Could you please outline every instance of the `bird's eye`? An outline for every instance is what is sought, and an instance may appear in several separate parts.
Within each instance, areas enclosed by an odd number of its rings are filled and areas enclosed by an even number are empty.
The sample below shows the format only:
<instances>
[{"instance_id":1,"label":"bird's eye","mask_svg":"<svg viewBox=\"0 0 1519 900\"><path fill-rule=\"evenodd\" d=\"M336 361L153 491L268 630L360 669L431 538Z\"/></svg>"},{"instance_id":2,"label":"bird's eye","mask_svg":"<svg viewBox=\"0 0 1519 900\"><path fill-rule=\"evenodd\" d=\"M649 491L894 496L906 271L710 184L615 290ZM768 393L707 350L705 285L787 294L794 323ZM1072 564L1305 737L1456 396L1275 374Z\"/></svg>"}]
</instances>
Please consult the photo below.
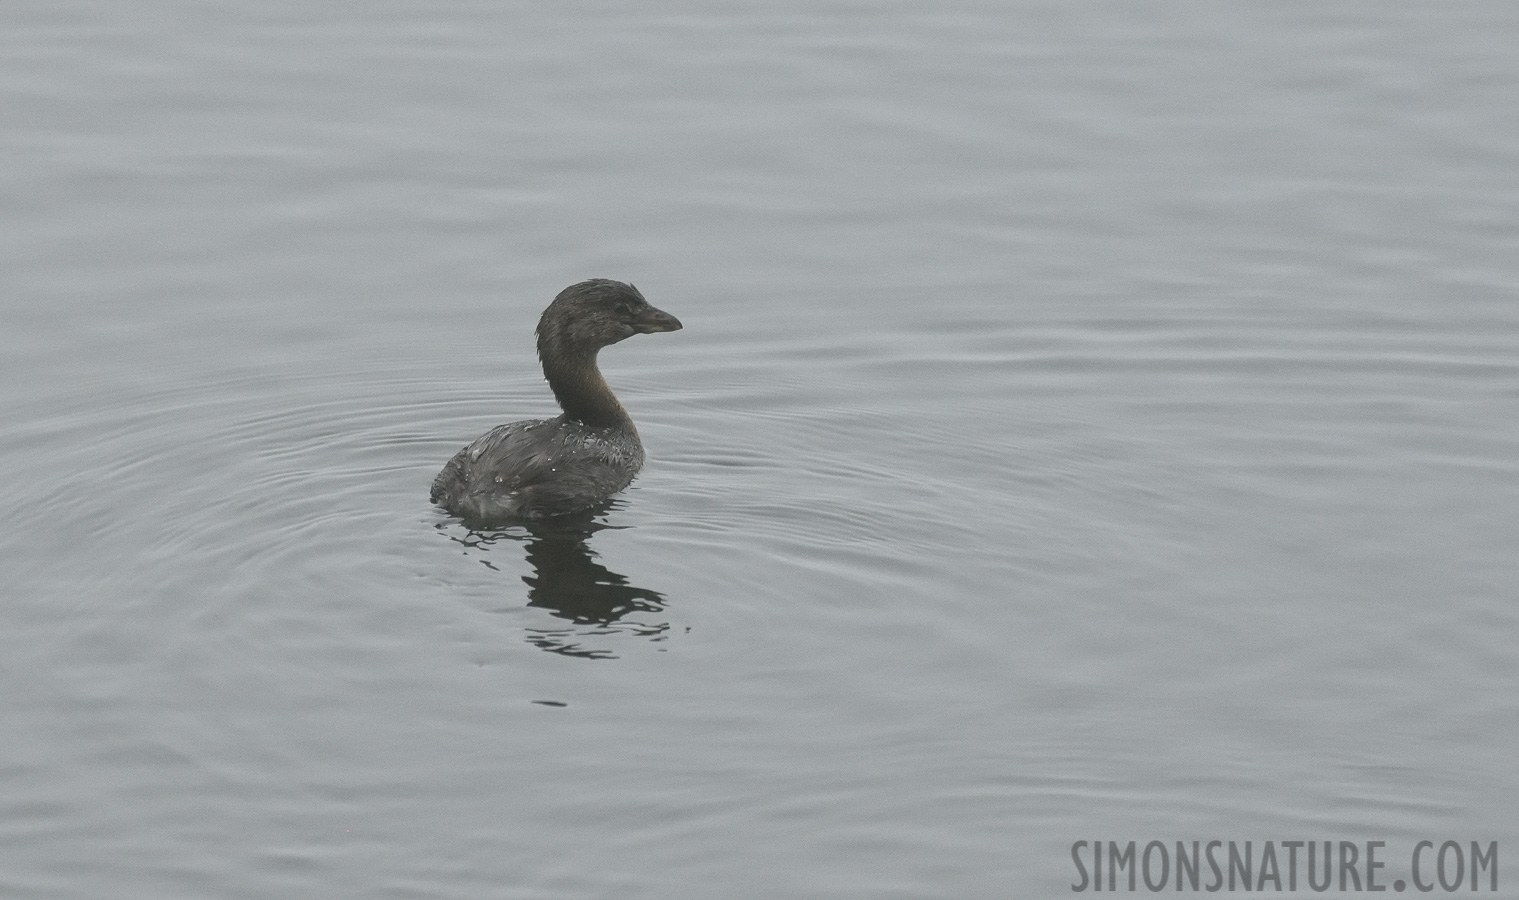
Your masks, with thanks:
<instances>
[{"instance_id":1,"label":"bird's eye","mask_svg":"<svg viewBox=\"0 0 1519 900\"><path fill-rule=\"evenodd\" d=\"M627 315L631 313L631 305L626 301L618 301L614 304L614 308L617 313L621 315Z\"/></svg>"}]
</instances>

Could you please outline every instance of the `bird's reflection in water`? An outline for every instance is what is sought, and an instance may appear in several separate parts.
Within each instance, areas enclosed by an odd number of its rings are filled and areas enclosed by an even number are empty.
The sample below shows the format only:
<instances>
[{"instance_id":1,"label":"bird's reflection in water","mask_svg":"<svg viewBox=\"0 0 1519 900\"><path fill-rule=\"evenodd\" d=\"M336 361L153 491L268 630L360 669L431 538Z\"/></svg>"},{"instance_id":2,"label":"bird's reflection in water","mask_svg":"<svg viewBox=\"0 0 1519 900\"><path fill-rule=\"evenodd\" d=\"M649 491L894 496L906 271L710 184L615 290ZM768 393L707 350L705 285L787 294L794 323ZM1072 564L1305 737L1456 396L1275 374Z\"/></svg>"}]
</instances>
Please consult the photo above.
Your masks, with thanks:
<instances>
[{"instance_id":1,"label":"bird's reflection in water","mask_svg":"<svg viewBox=\"0 0 1519 900\"><path fill-rule=\"evenodd\" d=\"M522 578L528 587L528 606L541 608L571 624L562 628L526 628L528 642L549 652L575 657L596 659L615 658L614 652L587 645L610 635L632 635L663 642L671 628L667 621L649 621L647 614L663 612L666 602L660 593L628 584L627 578L602 566L586 542L596 532L610 527L596 520L605 509L596 509L587 514L503 530L471 530L463 537L449 536L469 548L488 548L504 541L522 541L533 573ZM485 565L495 568L488 560L481 560Z\"/></svg>"}]
</instances>

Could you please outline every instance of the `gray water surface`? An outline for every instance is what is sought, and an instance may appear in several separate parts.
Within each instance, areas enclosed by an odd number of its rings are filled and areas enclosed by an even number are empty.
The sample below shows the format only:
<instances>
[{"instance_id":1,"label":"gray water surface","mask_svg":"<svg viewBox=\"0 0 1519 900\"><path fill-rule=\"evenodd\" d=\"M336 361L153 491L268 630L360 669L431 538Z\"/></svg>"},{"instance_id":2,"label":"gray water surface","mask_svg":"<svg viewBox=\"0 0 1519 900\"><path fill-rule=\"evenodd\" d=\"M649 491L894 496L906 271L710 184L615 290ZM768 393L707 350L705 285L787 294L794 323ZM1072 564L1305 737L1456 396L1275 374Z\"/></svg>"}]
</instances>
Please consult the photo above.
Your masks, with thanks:
<instances>
[{"instance_id":1,"label":"gray water surface","mask_svg":"<svg viewBox=\"0 0 1519 900\"><path fill-rule=\"evenodd\" d=\"M1519 608L1519 7L1504 4L864 3L448 4L15 0L0 8L0 422L0 896L23 898L1004 898L1071 894L1073 841L1385 840L1389 884L1418 840L1499 841L1505 874L1519 845ZM426 502L431 476L458 447L498 422L554 412L531 351L535 318L558 289L591 275L629 280L687 327L607 349L602 366L642 431L649 466L587 539L470 532Z\"/></svg>"}]
</instances>

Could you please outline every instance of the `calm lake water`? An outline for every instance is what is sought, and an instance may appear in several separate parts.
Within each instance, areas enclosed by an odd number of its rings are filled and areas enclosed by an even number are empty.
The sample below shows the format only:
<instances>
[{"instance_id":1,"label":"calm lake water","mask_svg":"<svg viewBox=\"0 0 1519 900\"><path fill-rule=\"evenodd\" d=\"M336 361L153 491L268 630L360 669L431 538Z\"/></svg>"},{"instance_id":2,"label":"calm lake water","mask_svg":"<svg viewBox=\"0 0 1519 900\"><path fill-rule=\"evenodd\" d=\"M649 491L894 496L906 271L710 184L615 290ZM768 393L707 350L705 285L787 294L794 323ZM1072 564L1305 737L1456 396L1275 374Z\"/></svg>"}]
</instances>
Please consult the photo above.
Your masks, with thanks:
<instances>
[{"instance_id":1,"label":"calm lake water","mask_svg":"<svg viewBox=\"0 0 1519 900\"><path fill-rule=\"evenodd\" d=\"M1382 885L1405 877L1418 840L1499 842L1503 895L1515 896L1519 795L1519 7L1510 4L905 2L455 4L12 0L1 9L0 298L0 896L8 898L1010 898L1072 894L1074 841L1386 841ZM629 280L687 327L607 349L602 366L644 435L648 468L588 537L470 532L426 502L431 476L458 447L496 423L555 412L531 351L536 316L561 287L592 275Z\"/></svg>"}]
</instances>

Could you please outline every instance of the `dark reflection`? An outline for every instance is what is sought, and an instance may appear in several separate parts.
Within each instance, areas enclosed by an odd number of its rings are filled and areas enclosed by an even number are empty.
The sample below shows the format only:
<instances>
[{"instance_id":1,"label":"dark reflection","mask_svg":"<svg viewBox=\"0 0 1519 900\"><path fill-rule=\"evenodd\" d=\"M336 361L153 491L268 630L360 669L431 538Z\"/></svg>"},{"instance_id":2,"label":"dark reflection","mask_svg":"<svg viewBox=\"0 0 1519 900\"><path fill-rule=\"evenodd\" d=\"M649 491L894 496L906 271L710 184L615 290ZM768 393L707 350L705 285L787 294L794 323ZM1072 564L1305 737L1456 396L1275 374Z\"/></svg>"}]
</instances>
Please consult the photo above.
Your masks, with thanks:
<instances>
[{"instance_id":1,"label":"dark reflection","mask_svg":"<svg viewBox=\"0 0 1519 900\"><path fill-rule=\"evenodd\" d=\"M471 530L462 537L450 535L450 539L471 549L490 548L503 541L521 541L534 574L521 578L528 586L528 606L541 608L572 624L562 628L526 628L528 642L544 650L569 656L595 659L616 658L614 652L590 646L597 638L615 634L634 635L657 641L664 640L671 627L667 621L652 622L638 614L661 613L666 605L663 595L655 591L630 585L626 577L601 566L587 542L595 532L613 527L597 520L606 509L597 509L586 514L500 530ZM480 560L490 568L497 568L487 559Z\"/></svg>"}]
</instances>

